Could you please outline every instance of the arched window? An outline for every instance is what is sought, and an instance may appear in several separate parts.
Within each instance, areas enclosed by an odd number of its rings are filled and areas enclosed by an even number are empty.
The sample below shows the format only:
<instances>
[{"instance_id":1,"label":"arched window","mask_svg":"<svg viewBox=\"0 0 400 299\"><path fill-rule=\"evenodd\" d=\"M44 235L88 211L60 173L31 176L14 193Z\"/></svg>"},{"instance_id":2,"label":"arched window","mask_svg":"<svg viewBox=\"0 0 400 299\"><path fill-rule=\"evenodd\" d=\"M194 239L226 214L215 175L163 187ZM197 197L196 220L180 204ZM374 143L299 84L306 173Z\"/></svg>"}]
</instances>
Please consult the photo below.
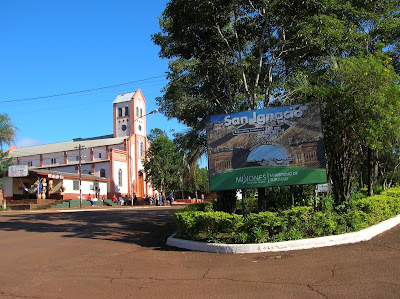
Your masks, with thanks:
<instances>
[{"instance_id":1,"label":"arched window","mask_svg":"<svg viewBox=\"0 0 400 299\"><path fill-rule=\"evenodd\" d=\"M138 148L139 156L142 157L143 157L145 153L144 150L144 142L142 140L138 140Z\"/></svg>"},{"instance_id":2,"label":"arched window","mask_svg":"<svg viewBox=\"0 0 400 299\"><path fill-rule=\"evenodd\" d=\"M122 186L122 171L120 168L118 171L118 186Z\"/></svg>"},{"instance_id":3,"label":"arched window","mask_svg":"<svg viewBox=\"0 0 400 299\"><path fill-rule=\"evenodd\" d=\"M118 117L122 117L122 108L118 108Z\"/></svg>"},{"instance_id":4,"label":"arched window","mask_svg":"<svg viewBox=\"0 0 400 299\"><path fill-rule=\"evenodd\" d=\"M100 169L100 177L106 177L106 174L105 169Z\"/></svg>"},{"instance_id":5,"label":"arched window","mask_svg":"<svg viewBox=\"0 0 400 299\"><path fill-rule=\"evenodd\" d=\"M129 107L125 107L125 116L129 116Z\"/></svg>"},{"instance_id":6,"label":"arched window","mask_svg":"<svg viewBox=\"0 0 400 299\"><path fill-rule=\"evenodd\" d=\"M101 160L102 156L101 152L99 152L99 153L99 157Z\"/></svg>"},{"instance_id":7,"label":"arched window","mask_svg":"<svg viewBox=\"0 0 400 299\"><path fill-rule=\"evenodd\" d=\"M139 152L141 157L145 156L144 155L144 143L142 140L140 143Z\"/></svg>"}]
</instances>

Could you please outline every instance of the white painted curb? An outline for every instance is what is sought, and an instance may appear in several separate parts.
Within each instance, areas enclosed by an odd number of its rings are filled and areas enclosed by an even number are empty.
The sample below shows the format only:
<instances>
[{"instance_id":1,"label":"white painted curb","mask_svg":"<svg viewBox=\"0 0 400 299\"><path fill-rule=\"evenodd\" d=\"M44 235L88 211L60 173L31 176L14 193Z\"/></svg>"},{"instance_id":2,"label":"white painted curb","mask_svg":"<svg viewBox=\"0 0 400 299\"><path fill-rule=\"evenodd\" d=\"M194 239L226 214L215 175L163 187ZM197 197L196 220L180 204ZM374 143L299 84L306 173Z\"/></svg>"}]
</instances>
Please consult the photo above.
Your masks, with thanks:
<instances>
[{"instance_id":1,"label":"white painted curb","mask_svg":"<svg viewBox=\"0 0 400 299\"><path fill-rule=\"evenodd\" d=\"M174 238L175 233L167 239L167 245L180 248L196 251L200 251L218 253L229 253L233 254L250 253L271 252L297 250L307 249L340 245L345 244L356 243L369 240L378 235L396 226L400 223L400 215L382 222L360 231L345 234L298 240L271 243L249 244L229 244L207 243Z\"/></svg>"}]
</instances>

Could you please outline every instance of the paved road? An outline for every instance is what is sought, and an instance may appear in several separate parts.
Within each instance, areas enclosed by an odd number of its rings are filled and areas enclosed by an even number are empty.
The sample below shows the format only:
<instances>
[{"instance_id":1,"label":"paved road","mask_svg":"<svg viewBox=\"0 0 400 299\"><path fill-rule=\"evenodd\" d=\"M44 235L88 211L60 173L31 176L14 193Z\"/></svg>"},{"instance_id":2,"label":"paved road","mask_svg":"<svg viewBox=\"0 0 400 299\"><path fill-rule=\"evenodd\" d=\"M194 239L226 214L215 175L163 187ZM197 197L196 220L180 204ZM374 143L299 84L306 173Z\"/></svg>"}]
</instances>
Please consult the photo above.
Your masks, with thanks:
<instances>
[{"instance_id":1,"label":"paved road","mask_svg":"<svg viewBox=\"0 0 400 299\"><path fill-rule=\"evenodd\" d=\"M230 255L186 251L165 246L166 239L174 230L172 214L176 207L155 207L69 213L50 212L32 213L0 212L0 298L234 298L400 298L400 226L367 242L341 246L289 252Z\"/></svg>"}]
</instances>

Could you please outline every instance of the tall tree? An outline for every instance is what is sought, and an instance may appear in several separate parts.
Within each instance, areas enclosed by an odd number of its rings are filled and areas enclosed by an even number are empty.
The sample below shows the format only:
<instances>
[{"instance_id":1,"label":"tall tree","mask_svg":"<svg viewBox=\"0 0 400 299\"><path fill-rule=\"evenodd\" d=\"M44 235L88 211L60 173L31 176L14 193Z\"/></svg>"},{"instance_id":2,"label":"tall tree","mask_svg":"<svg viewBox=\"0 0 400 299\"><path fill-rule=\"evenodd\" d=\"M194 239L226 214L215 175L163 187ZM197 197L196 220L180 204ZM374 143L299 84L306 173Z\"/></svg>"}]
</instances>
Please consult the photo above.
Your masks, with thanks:
<instances>
[{"instance_id":1,"label":"tall tree","mask_svg":"<svg viewBox=\"0 0 400 299\"><path fill-rule=\"evenodd\" d=\"M197 182L197 177L198 161L203 154L205 154L206 149L204 145L206 141L204 134L199 134L197 128L191 128L184 133L179 133L175 134L175 142L179 148L185 152L185 156L188 168L188 175L187 180L193 188L195 192L195 197L198 198L197 189L198 189Z\"/></svg>"},{"instance_id":2,"label":"tall tree","mask_svg":"<svg viewBox=\"0 0 400 299\"><path fill-rule=\"evenodd\" d=\"M144 170L145 170L147 179L151 181L152 185L158 189L165 198L165 191L175 187L179 184L180 173L182 162L182 158L183 154L177 148L173 141L169 139L165 132L158 129L156 129L151 132L150 136L155 136L151 138L152 143L149 149L146 153L146 158L144 161Z\"/></svg>"},{"instance_id":3,"label":"tall tree","mask_svg":"<svg viewBox=\"0 0 400 299\"><path fill-rule=\"evenodd\" d=\"M6 114L0 114L0 143L1 149L5 143L9 146L10 146L12 142L14 142L16 135L16 128L12 123L10 117Z\"/></svg>"},{"instance_id":4,"label":"tall tree","mask_svg":"<svg viewBox=\"0 0 400 299\"><path fill-rule=\"evenodd\" d=\"M153 35L153 41L161 47L160 56L170 60L167 86L163 97L157 99L163 113L170 118L176 118L188 126L195 129L197 134L204 135L205 117L212 114L220 114L284 104L293 102L304 77L296 77L298 70L309 70L313 72L320 67L320 60L330 57L348 57L356 55L360 52L371 53L377 50L377 43L383 42L392 53L399 53L397 46L400 34L399 17L400 0L376 1L342 0L324 1L307 0L299 2L286 0L221 0L209 1L187 0L171 0L167 5L160 19L161 32ZM290 84L293 78L300 80L295 84Z\"/></svg>"},{"instance_id":5,"label":"tall tree","mask_svg":"<svg viewBox=\"0 0 400 299\"><path fill-rule=\"evenodd\" d=\"M369 150L375 152L385 147L389 148L398 143L400 133L398 129L400 125L400 88L398 84L400 77L395 73L393 68L390 64L391 59L379 51L374 54L363 55L359 57L343 58L332 61L323 75L317 74L313 85L308 89L308 93L305 97L307 101L315 101L321 103L323 115L325 142L328 158L328 170L333 183L333 191L338 204L349 199L353 188L357 155L359 155L363 145Z\"/></svg>"},{"instance_id":6,"label":"tall tree","mask_svg":"<svg viewBox=\"0 0 400 299\"><path fill-rule=\"evenodd\" d=\"M6 114L0 114L0 148L1 146L0 153L0 173L5 173L10 165L12 165L12 157L9 157L9 152L7 151L3 151L3 145L6 144L9 146L14 142L16 134L16 128L12 123L10 117ZM0 179L0 189L2 186L2 179Z\"/></svg>"},{"instance_id":7,"label":"tall tree","mask_svg":"<svg viewBox=\"0 0 400 299\"><path fill-rule=\"evenodd\" d=\"M202 193L208 193L209 191L208 173L208 169L206 168L200 168L198 164L197 166L196 171L196 185L198 190Z\"/></svg>"}]
</instances>

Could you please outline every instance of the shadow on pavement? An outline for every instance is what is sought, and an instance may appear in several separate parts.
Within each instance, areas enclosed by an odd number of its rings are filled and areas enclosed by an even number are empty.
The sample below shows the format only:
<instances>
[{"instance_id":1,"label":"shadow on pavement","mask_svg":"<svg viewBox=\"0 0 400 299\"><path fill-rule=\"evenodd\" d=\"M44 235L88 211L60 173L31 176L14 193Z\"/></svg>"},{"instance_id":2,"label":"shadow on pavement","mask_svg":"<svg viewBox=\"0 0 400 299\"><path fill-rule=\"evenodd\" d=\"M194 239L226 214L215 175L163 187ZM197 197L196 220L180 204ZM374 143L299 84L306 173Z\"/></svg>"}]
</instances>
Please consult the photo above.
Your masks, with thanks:
<instances>
[{"instance_id":1,"label":"shadow on pavement","mask_svg":"<svg viewBox=\"0 0 400 299\"><path fill-rule=\"evenodd\" d=\"M56 232L63 233L63 237L78 238L84 238L106 240L136 244L145 247L151 247L163 250L176 250L165 245L167 238L174 232L176 227L173 221L173 213L177 208L157 208L155 209L138 209L112 210L72 212L53 212L14 214L9 215L5 214L0 214L0 231L14 231L23 230L29 232L37 232L41 233Z\"/></svg>"}]
</instances>

